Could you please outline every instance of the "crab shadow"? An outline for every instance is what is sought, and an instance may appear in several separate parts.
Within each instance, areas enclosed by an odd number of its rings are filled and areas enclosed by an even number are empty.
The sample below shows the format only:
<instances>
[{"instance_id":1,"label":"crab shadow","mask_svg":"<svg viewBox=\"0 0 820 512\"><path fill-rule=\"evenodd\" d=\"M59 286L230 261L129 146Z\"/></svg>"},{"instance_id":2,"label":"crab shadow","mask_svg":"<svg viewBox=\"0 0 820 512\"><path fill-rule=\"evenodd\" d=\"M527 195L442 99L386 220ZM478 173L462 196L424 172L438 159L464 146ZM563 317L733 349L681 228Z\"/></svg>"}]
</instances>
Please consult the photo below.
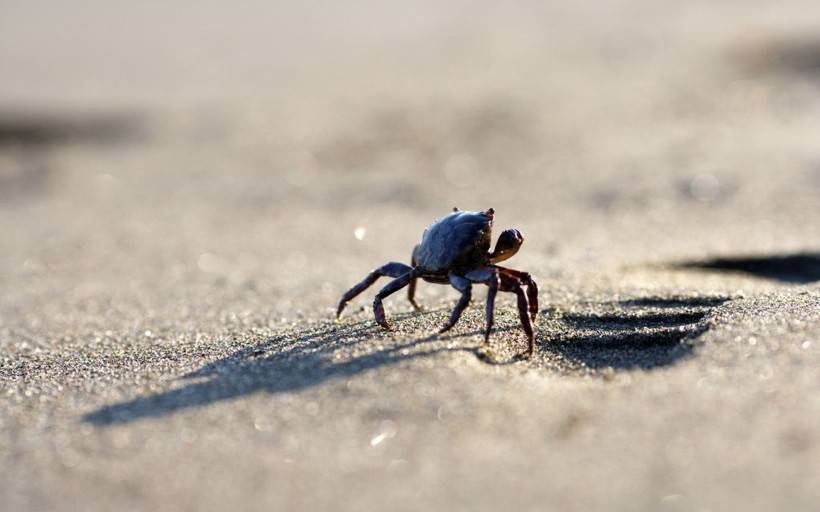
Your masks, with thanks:
<instances>
[{"instance_id":1,"label":"crab shadow","mask_svg":"<svg viewBox=\"0 0 820 512\"><path fill-rule=\"evenodd\" d=\"M212 362L193 372L183 376L178 380L183 385L167 391L103 407L84 416L84 422L103 426L128 423L142 419L159 417L259 392L275 394L292 392L314 387L328 381L347 378L374 368L391 365L444 352L476 352L472 347L449 347L446 342L457 335L431 335L411 341L374 349L379 343L369 343L386 336L371 320L350 324L323 325L316 329L273 337ZM411 314L393 316L399 323ZM419 314L430 315L440 311L427 311Z\"/></svg>"},{"instance_id":2,"label":"crab shadow","mask_svg":"<svg viewBox=\"0 0 820 512\"><path fill-rule=\"evenodd\" d=\"M101 426L131 423L143 419L160 417L260 392L276 394L302 391L330 381L347 379L368 370L448 352L472 353L487 364L502 365L518 363L524 359L519 353L502 361L489 356L475 346L449 343L454 339L478 334L482 331L442 335L434 334L409 341L396 343L370 320L349 324L324 324L313 329L271 337L206 365L180 378L174 388L163 392L105 406L83 416L85 422ZM706 328L700 321L710 309L726 299L679 299L645 298L617 303L617 312L609 314L572 314L563 316L561 322L566 328L558 335L539 333L539 350L594 369L608 367L623 369L639 367L647 369L673 363L692 350L679 342L687 336L694 336ZM403 318L444 313L444 309L394 316L400 329ZM519 332L518 324L496 328L495 332Z\"/></svg>"},{"instance_id":3,"label":"crab shadow","mask_svg":"<svg viewBox=\"0 0 820 512\"><path fill-rule=\"evenodd\" d=\"M604 304L606 313L596 311L565 314L559 319L563 327L554 334L547 334L547 339L540 345L542 350L565 362L569 369L585 368L594 371L607 369L620 370L642 369L647 370L674 364L693 355L695 345L691 342L708 329L705 318L712 309L730 299L725 297L707 297L673 298L650 297L623 301L612 304Z\"/></svg>"}]
</instances>

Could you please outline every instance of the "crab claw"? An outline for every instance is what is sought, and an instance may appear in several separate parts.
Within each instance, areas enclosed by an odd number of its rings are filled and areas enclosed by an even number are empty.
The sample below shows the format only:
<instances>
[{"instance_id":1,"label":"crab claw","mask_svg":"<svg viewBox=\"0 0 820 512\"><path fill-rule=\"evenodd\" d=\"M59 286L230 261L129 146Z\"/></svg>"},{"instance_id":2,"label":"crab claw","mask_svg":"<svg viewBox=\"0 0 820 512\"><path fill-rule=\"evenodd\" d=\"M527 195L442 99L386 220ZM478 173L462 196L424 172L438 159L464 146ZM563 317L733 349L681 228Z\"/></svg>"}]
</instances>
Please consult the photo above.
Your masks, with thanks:
<instances>
[{"instance_id":1,"label":"crab claw","mask_svg":"<svg viewBox=\"0 0 820 512\"><path fill-rule=\"evenodd\" d=\"M517 253L524 241L524 239L520 232L516 229L508 229L501 233L497 242L494 250L490 255L490 261L494 264L508 259Z\"/></svg>"},{"instance_id":2,"label":"crab claw","mask_svg":"<svg viewBox=\"0 0 820 512\"><path fill-rule=\"evenodd\" d=\"M484 212L487 216L492 217L493 217L495 212L493 208L490 208Z\"/></svg>"}]
</instances>

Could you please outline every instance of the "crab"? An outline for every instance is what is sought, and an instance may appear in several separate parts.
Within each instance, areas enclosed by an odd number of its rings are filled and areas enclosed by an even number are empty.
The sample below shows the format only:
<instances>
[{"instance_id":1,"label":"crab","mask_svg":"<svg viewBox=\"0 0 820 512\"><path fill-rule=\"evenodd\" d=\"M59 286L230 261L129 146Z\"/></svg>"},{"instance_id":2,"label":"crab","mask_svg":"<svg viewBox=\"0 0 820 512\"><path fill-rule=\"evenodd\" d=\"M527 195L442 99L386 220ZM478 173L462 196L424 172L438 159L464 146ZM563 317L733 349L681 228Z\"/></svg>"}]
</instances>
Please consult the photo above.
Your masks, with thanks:
<instances>
[{"instance_id":1,"label":"crab","mask_svg":"<svg viewBox=\"0 0 820 512\"><path fill-rule=\"evenodd\" d=\"M535 349L534 325L538 311L538 286L529 273L499 266L497 263L508 259L518 252L525 239L517 229L509 229L502 232L497 241L494 250L490 252L492 227L495 213L493 208L483 211L464 211L454 208L452 212L432 224L423 233L421 243L415 246L411 258L412 266L393 261L374 270L363 280L345 293L339 303L336 316L338 320L349 301L363 292L382 276L394 278L375 295L373 307L376 322L388 331L392 327L386 316L382 300L408 285L408 300L417 311L423 310L414 298L418 278L437 284L449 284L462 294L449 319L439 332L443 333L453 328L470 302L473 283L487 285L485 344L488 344L494 323L495 298L498 291L516 293L521 326L528 339L527 356L531 356Z\"/></svg>"}]
</instances>

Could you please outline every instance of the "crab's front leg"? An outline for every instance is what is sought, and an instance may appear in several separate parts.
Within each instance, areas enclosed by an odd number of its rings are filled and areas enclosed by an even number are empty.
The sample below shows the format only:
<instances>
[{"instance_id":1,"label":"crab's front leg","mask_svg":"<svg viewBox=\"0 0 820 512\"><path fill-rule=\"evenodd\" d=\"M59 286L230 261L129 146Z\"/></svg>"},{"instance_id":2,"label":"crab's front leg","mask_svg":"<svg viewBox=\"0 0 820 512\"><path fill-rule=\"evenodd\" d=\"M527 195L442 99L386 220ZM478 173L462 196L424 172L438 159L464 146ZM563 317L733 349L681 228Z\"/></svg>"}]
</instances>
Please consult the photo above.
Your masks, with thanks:
<instances>
[{"instance_id":1,"label":"crab's front leg","mask_svg":"<svg viewBox=\"0 0 820 512\"><path fill-rule=\"evenodd\" d=\"M408 285L413 278L417 277L417 271L414 268L400 277L393 280L383 287L375 297L373 305L376 322L385 329L390 330L391 326L386 317L383 303L383 299Z\"/></svg>"},{"instance_id":2,"label":"crab's front leg","mask_svg":"<svg viewBox=\"0 0 820 512\"><path fill-rule=\"evenodd\" d=\"M530 315L532 322L535 323L539 309L538 294L538 287L536 282L529 273L504 267L497 266L500 272L511 275L519 281L524 286L526 286L526 290Z\"/></svg>"},{"instance_id":3,"label":"crab's front leg","mask_svg":"<svg viewBox=\"0 0 820 512\"><path fill-rule=\"evenodd\" d=\"M391 262L374 270L359 283L346 292L342 297L337 308L336 318L339 319L348 302L363 292L380 278L385 276L389 277L398 278L413 270L410 266L397 262Z\"/></svg>"},{"instance_id":4,"label":"crab's front leg","mask_svg":"<svg viewBox=\"0 0 820 512\"><path fill-rule=\"evenodd\" d=\"M527 355L532 356L535 349L535 339L533 327L530 317L528 313L529 306L527 297L519 280L514 276L508 273L499 271L500 283L500 291L512 292L516 294L520 320L522 328L527 336L528 340L528 348Z\"/></svg>"}]
</instances>

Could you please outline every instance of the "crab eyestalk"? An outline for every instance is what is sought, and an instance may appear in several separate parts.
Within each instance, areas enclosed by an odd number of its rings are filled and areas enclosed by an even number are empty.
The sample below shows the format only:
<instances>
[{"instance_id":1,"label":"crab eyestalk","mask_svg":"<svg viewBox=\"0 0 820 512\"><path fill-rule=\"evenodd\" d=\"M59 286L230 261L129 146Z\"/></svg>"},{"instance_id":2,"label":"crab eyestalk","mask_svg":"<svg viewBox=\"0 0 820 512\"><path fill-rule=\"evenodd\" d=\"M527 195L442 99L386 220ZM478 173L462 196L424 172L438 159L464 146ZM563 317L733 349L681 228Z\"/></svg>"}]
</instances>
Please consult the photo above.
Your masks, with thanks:
<instances>
[{"instance_id":1,"label":"crab eyestalk","mask_svg":"<svg viewBox=\"0 0 820 512\"><path fill-rule=\"evenodd\" d=\"M523 237L519 231L515 229L508 229L501 233L493 251L489 256L490 262L493 264L506 260L510 258L517 253L524 241Z\"/></svg>"}]
</instances>

